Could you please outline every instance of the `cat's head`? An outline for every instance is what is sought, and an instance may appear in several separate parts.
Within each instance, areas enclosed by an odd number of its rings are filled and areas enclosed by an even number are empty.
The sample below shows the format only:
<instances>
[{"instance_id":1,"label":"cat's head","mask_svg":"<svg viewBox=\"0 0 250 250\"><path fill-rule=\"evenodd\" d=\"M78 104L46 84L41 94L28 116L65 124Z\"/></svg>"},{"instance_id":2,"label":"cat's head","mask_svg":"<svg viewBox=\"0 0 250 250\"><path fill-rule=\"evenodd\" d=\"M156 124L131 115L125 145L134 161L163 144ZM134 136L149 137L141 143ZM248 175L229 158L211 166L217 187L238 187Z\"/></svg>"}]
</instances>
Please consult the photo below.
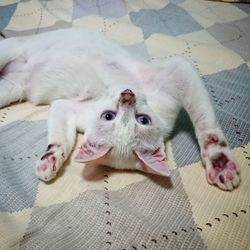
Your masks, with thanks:
<instances>
[{"instance_id":1,"label":"cat's head","mask_svg":"<svg viewBox=\"0 0 250 250\"><path fill-rule=\"evenodd\" d=\"M112 94L111 96L107 96L98 101L93 108L93 112L89 111L89 125L85 132L84 141L75 157L75 161L96 165L107 165L119 169L135 169L156 174L168 176L170 173L165 157L162 125L160 120L147 103L146 97L139 91L125 89L116 94Z\"/></svg>"}]
</instances>

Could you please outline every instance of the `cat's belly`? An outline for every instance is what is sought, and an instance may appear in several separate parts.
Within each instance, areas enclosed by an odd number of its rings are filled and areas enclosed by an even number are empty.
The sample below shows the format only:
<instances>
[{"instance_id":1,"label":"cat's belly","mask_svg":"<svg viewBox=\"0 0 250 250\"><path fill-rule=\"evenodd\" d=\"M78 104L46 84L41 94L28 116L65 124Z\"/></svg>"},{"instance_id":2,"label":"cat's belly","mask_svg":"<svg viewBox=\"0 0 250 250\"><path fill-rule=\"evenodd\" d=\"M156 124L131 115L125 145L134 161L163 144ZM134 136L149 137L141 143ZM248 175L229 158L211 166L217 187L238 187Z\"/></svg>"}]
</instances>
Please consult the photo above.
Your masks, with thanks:
<instances>
[{"instance_id":1,"label":"cat's belly","mask_svg":"<svg viewBox=\"0 0 250 250\"><path fill-rule=\"evenodd\" d=\"M80 100L88 98L94 98L96 94L101 92L105 89L104 84L94 68L87 62L86 58L72 55L68 53L54 54L51 57L48 50L44 55L34 55L27 58L22 57L10 63L3 71L4 76L11 81L24 86L24 93L26 99L36 104L47 104L54 100L63 98L66 99L74 98Z\"/></svg>"},{"instance_id":2,"label":"cat's belly","mask_svg":"<svg viewBox=\"0 0 250 250\"><path fill-rule=\"evenodd\" d=\"M128 84L132 85L136 82L135 77L128 68L133 68L133 63L123 50L109 42L94 35L90 35L82 31L83 35L76 30L69 31L79 39L62 39L65 35L65 31L36 36L26 39L22 49L23 53L15 60L9 63L5 71L5 75L11 81L22 85L25 99L37 104L47 104L56 99L69 98L84 99L94 97L103 93L114 86L121 86L120 92L129 87ZM87 43L88 39L93 43ZM87 39L82 42L83 37Z\"/></svg>"}]
</instances>

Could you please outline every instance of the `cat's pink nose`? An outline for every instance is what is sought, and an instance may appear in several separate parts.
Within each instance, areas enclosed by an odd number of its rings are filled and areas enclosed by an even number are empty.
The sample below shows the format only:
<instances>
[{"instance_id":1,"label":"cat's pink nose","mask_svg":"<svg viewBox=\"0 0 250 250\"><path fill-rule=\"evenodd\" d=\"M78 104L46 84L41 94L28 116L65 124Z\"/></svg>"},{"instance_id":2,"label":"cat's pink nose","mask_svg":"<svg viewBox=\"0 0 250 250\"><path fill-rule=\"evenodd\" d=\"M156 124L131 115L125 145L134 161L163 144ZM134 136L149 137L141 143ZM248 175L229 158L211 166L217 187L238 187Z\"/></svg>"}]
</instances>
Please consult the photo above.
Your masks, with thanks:
<instances>
[{"instance_id":1,"label":"cat's pink nose","mask_svg":"<svg viewBox=\"0 0 250 250\"><path fill-rule=\"evenodd\" d=\"M127 89L122 92L121 93L119 101L121 104L125 104L132 105L135 103L135 95L132 90L128 89Z\"/></svg>"},{"instance_id":2,"label":"cat's pink nose","mask_svg":"<svg viewBox=\"0 0 250 250\"><path fill-rule=\"evenodd\" d=\"M133 90L128 89L124 90L121 94L123 95L128 94L133 95L135 94L131 91Z\"/></svg>"}]
</instances>

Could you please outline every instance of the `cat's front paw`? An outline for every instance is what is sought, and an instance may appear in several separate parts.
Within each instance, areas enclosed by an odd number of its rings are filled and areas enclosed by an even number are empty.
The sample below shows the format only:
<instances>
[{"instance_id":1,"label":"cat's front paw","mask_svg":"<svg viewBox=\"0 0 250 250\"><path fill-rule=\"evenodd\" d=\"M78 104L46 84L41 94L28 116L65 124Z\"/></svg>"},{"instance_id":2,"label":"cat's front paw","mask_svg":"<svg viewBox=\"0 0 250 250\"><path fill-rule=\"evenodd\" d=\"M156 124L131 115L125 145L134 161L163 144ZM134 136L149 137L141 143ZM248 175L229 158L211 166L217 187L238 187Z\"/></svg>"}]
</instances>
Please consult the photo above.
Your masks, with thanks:
<instances>
[{"instance_id":1,"label":"cat's front paw","mask_svg":"<svg viewBox=\"0 0 250 250\"><path fill-rule=\"evenodd\" d=\"M56 177L56 175L60 168L63 164L65 157L64 150L58 145L54 144L50 144L47 149L47 150L40 160L37 161L36 166L36 174L38 178L46 182L51 180Z\"/></svg>"},{"instance_id":2,"label":"cat's front paw","mask_svg":"<svg viewBox=\"0 0 250 250\"><path fill-rule=\"evenodd\" d=\"M238 165L234 159L229 149L223 139L218 136L220 135L214 134L209 134L207 140L206 140L202 149L201 156L206 168L206 173L208 182L215 185L224 190L232 190L238 186L240 182L240 169Z\"/></svg>"}]
</instances>

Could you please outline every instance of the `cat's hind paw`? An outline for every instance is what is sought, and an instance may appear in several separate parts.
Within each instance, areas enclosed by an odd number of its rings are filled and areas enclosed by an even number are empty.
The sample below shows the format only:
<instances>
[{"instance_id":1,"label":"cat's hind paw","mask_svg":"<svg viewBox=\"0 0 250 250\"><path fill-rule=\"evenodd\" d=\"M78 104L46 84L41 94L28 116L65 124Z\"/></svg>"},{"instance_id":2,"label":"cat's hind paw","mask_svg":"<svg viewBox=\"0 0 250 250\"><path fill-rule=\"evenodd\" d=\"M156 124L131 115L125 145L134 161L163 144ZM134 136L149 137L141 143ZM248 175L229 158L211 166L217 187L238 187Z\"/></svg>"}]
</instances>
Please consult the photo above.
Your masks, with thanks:
<instances>
[{"instance_id":1,"label":"cat's hind paw","mask_svg":"<svg viewBox=\"0 0 250 250\"><path fill-rule=\"evenodd\" d=\"M55 178L57 173L62 165L63 165L64 159L65 158L63 148L62 150L60 146L50 144L52 145L49 145L47 150L40 160L37 161L36 166L36 173L37 177L43 181L47 182Z\"/></svg>"},{"instance_id":2,"label":"cat's hind paw","mask_svg":"<svg viewBox=\"0 0 250 250\"><path fill-rule=\"evenodd\" d=\"M238 186L240 182L240 169L238 165L234 159L230 151L225 142L219 140L218 136L210 136L210 142L206 144L203 150L202 154L202 158L206 168L206 174L208 182L212 184L216 185L223 190L227 190L228 191L232 190Z\"/></svg>"}]
</instances>

